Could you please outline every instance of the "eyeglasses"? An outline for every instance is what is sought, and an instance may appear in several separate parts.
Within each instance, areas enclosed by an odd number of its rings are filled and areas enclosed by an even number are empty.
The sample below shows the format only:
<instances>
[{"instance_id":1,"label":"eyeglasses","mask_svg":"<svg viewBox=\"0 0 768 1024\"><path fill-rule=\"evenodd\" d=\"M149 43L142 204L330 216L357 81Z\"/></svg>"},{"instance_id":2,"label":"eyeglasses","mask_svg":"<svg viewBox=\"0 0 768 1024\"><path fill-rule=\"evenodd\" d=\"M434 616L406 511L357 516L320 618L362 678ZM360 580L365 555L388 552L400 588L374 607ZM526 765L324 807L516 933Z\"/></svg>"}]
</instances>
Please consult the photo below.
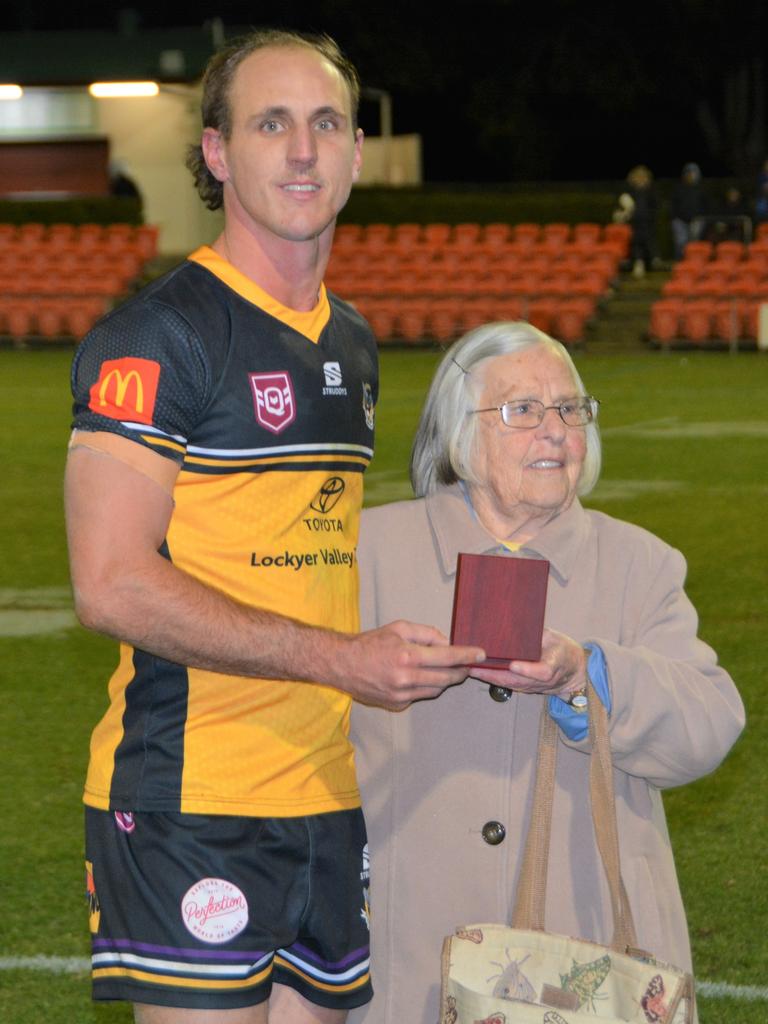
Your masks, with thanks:
<instances>
[{"instance_id":1,"label":"eyeglasses","mask_svg":"<svg viewBox=\"0 0 768 1024\"><path fill-rule=\"evenodd\" d=\"M600 402L592 396L585 396L566 400L557 404L546 406L541 401L530 399L509 401L500 406L471 410L471 414L489 411L499 411L505 426L520 429L532 429L540 425L544 418L546 411L553 409L557 411L562 421L568 426L585 426L597 418Z\"/></svg>"}]
</instances>

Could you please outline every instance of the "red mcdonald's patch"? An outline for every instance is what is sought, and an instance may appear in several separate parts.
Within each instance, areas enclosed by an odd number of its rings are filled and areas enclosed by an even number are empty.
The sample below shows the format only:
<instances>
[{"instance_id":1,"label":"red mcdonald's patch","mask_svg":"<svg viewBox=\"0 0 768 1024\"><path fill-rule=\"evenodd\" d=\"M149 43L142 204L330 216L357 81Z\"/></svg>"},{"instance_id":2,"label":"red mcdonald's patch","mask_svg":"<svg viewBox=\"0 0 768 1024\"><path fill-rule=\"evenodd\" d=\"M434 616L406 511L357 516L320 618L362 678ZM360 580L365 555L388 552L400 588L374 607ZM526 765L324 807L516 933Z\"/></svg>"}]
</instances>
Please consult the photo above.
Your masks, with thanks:
<instances>
[{"instance_id":1,"label":"red mcdonald's patch","mask_svg":"<svg viewBox=\"0 0 768 1024\"><path fill-rule=\"evenodd\" d=\"M156 361L140 358L126 357L121 359L105 361L102 365L98 381L91 387L89 409L101 415L115 419L148 424L152 423L160 371L160 365Z\"/></svg>"}]
</instances>

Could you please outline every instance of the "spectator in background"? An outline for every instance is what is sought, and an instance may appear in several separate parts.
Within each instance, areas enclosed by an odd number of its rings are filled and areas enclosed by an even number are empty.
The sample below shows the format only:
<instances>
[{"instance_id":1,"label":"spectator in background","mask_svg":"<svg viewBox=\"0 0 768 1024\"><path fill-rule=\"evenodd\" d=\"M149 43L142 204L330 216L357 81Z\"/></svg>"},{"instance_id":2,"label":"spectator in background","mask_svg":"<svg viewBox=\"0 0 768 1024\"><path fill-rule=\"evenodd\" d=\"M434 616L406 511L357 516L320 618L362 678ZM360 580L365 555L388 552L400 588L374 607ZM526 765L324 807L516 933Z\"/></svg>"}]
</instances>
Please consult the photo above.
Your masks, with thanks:
<instances>
[{"instance_id":1,"label":"spectator in background","mask_svg":"<svg viewBox=\"0 0 768 1024\"><path fill-rule=\"evenodd\" d=\"M636 165L627 175L627 189L619 198L617 207L613 215L614 222L631 224L632 232L630 251L633 273L637 277L643 277L657 259L656 238L657 197L653 184L653 173L644 165Z\"/></svg>"},{"instance_id":2,"label":"spectator in background","mask_svg":"<svg viewBox=\"0 0 768 1024\"><path fill-rule=\"evenodd\" d=\"M754 210L754 216L756 223L763 223L768 221L768 179L761 184L755 203Z\"/></svg>"},{"instance_id":3,"label":"spectator in background","mask_svg":"<svg viewBox=\"0 0 768 1024\"><path fill-rule=\"evenodd\" d=\"M708 201L703 188L700 167L694 163L686 163L683 168L680 181L674 190L671 201L670 214L675 260L682 260L687 243L698 239L701 226L700 219L708 214Z\"/></svg>"},{"instance_id":4,"label":"spectator in background","mask_svg":"<svg viewBox=\"0 0 768 1024\"><path fill-rule=\"evenodd\" d=\"M752 233L752 217L750 208L740 189L736 185L732 185L727 188L717 213L712 234L712 241L734 240L744 242L750 242Z\"/></svg>"}]
</instances>

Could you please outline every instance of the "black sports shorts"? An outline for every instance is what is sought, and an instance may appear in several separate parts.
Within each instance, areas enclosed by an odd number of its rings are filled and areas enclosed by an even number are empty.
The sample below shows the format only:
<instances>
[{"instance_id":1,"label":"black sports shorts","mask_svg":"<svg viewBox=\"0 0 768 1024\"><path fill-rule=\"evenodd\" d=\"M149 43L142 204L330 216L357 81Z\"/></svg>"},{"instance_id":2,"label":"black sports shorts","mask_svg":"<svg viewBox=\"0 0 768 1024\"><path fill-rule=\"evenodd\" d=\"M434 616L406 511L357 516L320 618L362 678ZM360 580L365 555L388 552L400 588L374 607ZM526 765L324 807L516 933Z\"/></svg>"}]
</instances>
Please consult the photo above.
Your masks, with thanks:
<instances>
[{"instance_id":1,"label":"black sports shorts","mask_svg":"<svg viewBox=\"0 0 768 1024\"><path fill-rule=\"evenodd\" d=\"M308 1000L323 1007L348 1009L368 1003L372 996L369 968L368 853L363 815L359 809L292 818L257 818L170 813L110 812L86 807L86 869L92 943L93 999L120 1000L186 1008L228 1009L254 1005L268 999L273 981L290 986Z\"/></svg>"}]
</instances>

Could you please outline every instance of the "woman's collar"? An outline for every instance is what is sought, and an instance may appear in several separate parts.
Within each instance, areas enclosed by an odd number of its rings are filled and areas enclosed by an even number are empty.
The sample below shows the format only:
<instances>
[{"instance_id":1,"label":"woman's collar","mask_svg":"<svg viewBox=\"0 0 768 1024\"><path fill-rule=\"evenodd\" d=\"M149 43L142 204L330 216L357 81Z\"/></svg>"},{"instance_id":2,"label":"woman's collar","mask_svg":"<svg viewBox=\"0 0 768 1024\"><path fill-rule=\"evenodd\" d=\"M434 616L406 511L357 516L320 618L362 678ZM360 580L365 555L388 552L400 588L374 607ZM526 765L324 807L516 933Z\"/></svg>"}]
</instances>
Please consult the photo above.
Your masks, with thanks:
<instances>
[{"instance_id":1,"label":"woman's collar","mask_svg":"<svg viewBox=\"0 0 768 1024\"><path fill-rule=\"evenodd\" d=\"M455 574L458 552L478 554L487 553L508 554L504 546L481 525L474 512L466 490L460 483L445 486L426 496L427 514L435 540L444 575L451 576ZM589 528L588 517L577 498L568 509L549 521L536 536L520 548L519 556L545 558L550 562L556 575L565 583L570 577Z\"/></svg>"}]
</instances>

